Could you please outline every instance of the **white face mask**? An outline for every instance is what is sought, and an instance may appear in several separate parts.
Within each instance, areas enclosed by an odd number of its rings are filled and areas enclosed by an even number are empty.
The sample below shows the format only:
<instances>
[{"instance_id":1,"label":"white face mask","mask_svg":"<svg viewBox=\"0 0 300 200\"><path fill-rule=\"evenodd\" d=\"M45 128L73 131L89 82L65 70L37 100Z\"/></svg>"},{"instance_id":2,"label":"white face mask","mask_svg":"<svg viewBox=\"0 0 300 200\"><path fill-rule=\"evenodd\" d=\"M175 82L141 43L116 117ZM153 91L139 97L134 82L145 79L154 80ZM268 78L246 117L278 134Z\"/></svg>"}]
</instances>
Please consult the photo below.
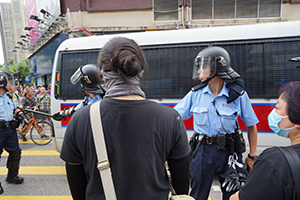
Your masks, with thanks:
<instances>
[{"instance_id":1,"label":"white face mask","mask_svg":"<svg viewBox=\"0 0 300 200\"><path fill-rule=\"evenodd\" d=\"M296 128L294 127L293 127L285 129L280 128L279 125L280 121L284 118L288 118L288 116L282 116L277 113L275 109L275 107L271 112L268 117L268 123L271 129L278 135L284 137L288 137L289 131L290 130Z\"/></svg>"}]
</instances>

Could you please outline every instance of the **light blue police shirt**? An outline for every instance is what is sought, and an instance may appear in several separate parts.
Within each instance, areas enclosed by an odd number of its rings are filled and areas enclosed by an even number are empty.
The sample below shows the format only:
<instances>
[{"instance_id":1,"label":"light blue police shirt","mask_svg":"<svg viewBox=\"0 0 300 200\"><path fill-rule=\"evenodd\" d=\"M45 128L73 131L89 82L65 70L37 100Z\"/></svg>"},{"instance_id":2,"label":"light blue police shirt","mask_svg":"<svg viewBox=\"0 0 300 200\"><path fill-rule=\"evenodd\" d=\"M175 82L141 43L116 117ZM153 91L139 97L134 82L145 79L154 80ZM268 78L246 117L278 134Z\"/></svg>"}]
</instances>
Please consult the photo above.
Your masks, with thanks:
<instances>
[{"instance_id":1,"label":"light blue police shirt","mask_svg":"<svg viewBox=\"0 0 300 200\"><path fill-rule=\"evenodd\" d=\"M234 132L236 125L237 115L239 115L244 122L247 127L253 126L259 122L251 105L250 100L246 92L241 96L240 96L234 101L228 104L227 102L227 98L229 95L229 90L226 86L225 81L221 93L215 97L212 93L208 85L205 87L195 92L191 91L174 107L178 112L181 115L182 119L189 119L193 114L193 121L194 129L197 133L211 136L215 136L218 134L230 134ZM219 113L219 115L217 114L216 109ZM213 101L216 105L214 107Z\"/></svg>"},{"instance_id":2,"label":"light blue police shirt","mask_svg":"<svg viewBox=\"0 0 300 200\"><path fill-rule=\"evenodd\" d=\"M88 99L88 105L95 103L103 99L101 97L98 93L94 98L93 98L89 96ZM77 110L83 107L83 102L82 102L76 106L76 110Z\"/></svg>"},{"instance_id":3,"label":"light blue police shirt","mask_svg":"<svg viewBox=\"0 0 300 200\"><path fill-rule=\"evenodd\" d=\"M13 110L17 108L18 106L13 100L8 97L6 93L3 94L5 95L0 95L0 121L2 120L7 121L11 121L13 118Z\"/></svg>"}]
</instances>

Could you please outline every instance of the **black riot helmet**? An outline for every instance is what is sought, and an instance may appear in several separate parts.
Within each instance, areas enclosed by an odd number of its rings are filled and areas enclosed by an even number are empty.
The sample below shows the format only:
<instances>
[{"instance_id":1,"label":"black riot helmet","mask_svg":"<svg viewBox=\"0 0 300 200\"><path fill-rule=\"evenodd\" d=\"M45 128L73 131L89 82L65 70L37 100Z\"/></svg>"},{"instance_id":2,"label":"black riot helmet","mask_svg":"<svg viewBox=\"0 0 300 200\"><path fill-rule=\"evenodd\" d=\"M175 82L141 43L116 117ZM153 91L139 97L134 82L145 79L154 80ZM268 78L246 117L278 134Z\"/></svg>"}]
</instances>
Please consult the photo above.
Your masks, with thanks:
<instances>
[{"instance_id":1,"label":"black riot helmet","mask_svg":"<svg viewBox=\"0 0 300 200\"><path fill-rule=\"evenodd\" d=\"M95 94L103 94L104 92L100 84L101 83L100 72L100 71L95 64L87 64L79 67L76 71L71 77L70 80L73 85L75 85L80 80L82 87L82 89L86 90L88 92Z\"/></svg>"},{"instance_id":2,"label":"black riot helmet","mask_svg":"<svg viewBox=\"0 0 300 200\"><path fill-rule=\"evenodd\" d=\"M11 82L12 87L13 86L13 82L14 84L12 77L9 73L1 71L0 74L0 88L2 88L6 89L6 87L9 81L10 82Z\"/></svg>"},{"instance_id":3,"label":"black riot helmet","mask_svg":"<svg viewBox=\"0 0 300 200\"><path fill-rule=\"evenodd\" d=\"M235 71L231 68L230 61L230 57L228 53L224 48L216 46L211 46L213 47L208 47L199 52L195 59L194 64L193 75L193 79L197 79L201 78L204 80L201 82L207 82L217 75L220 78L227 82L229 82L236 79L240 77L240 75Z\"/></svg>"}]
</instances>

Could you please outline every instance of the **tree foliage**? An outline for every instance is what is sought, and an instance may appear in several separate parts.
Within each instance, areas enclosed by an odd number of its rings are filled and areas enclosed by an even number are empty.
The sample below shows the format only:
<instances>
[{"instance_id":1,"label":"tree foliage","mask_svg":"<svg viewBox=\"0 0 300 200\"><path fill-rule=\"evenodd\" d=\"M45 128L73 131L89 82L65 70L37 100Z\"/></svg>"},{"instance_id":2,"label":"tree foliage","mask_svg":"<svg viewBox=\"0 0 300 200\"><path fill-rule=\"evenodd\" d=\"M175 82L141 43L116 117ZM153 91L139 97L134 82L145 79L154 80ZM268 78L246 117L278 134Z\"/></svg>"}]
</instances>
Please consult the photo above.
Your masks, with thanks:
<instances>
[{"instance_id":1,"label":"tree foliage","mask_svg":"<svg viewBox=\"0 0 300 200\"><path fill-rule=\"evenodd\" d=\"M8 70L10 75L11 73L12 77L14 73L19 72L21 73L21 78L22 80L20 84L25 84L25 77L30 77L29 70L28 59L25 59L17 64L18 65L15 65L13 59L8 62ZM6 70L5 69L4 65L0 65L0 70L2 71ZM34 82L33 78L29 84L30 84Z\"/></svg>"}]
</instances>

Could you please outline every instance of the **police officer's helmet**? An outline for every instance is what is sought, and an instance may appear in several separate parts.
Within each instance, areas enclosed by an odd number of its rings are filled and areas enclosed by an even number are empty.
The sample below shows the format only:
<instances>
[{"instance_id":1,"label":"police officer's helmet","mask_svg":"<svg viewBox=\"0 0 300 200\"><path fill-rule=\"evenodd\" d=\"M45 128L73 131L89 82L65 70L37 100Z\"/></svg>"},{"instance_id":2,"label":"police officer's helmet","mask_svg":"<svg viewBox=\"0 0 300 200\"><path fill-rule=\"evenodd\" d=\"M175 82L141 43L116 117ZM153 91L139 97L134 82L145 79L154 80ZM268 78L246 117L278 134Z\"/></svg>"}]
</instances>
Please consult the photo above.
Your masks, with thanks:
<instances>
[{"instance_id":1,"label":"police officer's helmet","mask_svg":"<svg viewBox=\"0 0 300 200\"><path fill-rule=\"evenodd\" d=\"M95 94L100 94L104 93L103 89L101 87L100 82L101 84L100 71L95 64L87 64L79 67L75 73L71 76L70 80L73 85L80 81L82 85L82 88L86 90L88 92Z\"/></svg>"},{"instance_id":2,"label":"police officer's helmet","mask_svg":"<svg viewBox=\"0 0 300 200\"><path fill-rule=\"evenodd\" d=\"M228 53L224 48L216 46L211 46L213 47L208 47L199 52L195 59L194 64L193 79L205 78L209 80L217 75L220 78L226 81L231 80L233 80L240 77L240 75L235 71L231 68L230 61L230 57Z\"/></svg>"},{"instance_id":3,"label":"police officer's helmet","mask_svg":"<svg viewBox=\"0 0 300 200\"><path fill-rule=\"evenodd\" d=\"M12 79L12 78L10 74L6 72L0 72L0 88L6 88L8 82L13 80Z\"/></svg>"}]
</instances>

